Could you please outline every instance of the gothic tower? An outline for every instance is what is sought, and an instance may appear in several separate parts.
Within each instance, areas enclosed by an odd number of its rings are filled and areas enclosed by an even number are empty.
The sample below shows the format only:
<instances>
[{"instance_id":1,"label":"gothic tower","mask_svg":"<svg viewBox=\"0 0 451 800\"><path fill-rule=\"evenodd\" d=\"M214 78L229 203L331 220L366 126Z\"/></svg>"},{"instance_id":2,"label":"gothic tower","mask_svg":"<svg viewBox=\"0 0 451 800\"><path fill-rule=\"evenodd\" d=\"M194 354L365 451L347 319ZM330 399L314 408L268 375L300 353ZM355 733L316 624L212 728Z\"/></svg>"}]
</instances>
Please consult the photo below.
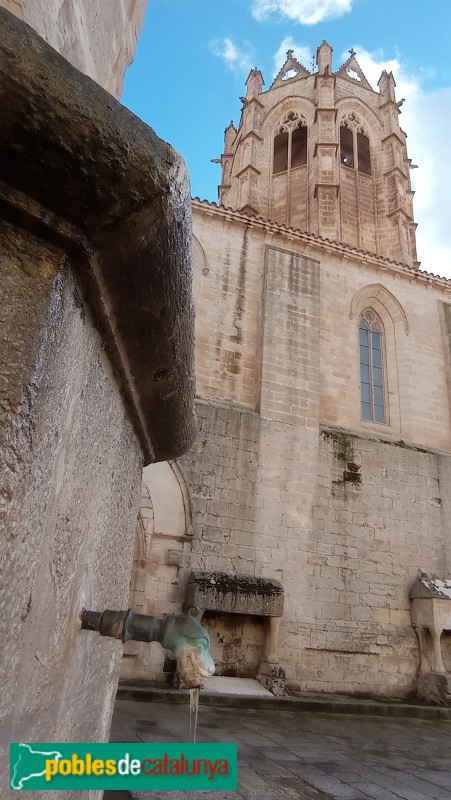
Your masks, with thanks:
<instances>
[{"instance_id":1,"label":"gothic tower","mask_svg":"<svg viewBox=\"0 0 451 800\"><path fill-rule=\"evenodd\" d=\"M399 125L400 103L396 101L394 76L384 71L379 80L379 93L372 90L351 49L349 59L334 73L332 66L332 48L324 40L317 51L318 70L314 75L298 62L290 49L286 61L268 91L263 91L263 80L260 70L250 71L238 131L231 123L226 130L219 198L222 205L255 215L329 239L339 241L415 267L417 263L410 177L405 134Z\"/></svg>"}]
</instances>

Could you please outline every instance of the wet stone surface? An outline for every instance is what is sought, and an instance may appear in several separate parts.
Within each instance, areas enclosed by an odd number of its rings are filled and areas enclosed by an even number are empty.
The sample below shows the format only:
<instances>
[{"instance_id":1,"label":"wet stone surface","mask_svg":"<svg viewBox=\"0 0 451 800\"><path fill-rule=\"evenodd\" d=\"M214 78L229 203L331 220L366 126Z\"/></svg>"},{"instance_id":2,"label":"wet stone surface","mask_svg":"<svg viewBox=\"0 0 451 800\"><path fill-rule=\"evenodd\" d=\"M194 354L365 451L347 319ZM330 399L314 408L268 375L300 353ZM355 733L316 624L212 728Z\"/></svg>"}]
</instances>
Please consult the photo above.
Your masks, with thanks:
<instances>
[{"instance_id":1,"label":"wet stone surface","mask_svg":"<svg viewBox=\"0 0 451 800\"><path fill-rule=\"evenodd\" d=\"M194 792L191 800L289 800L443 800L451 800L451 722L344 715L312 714L299 711L269 711L199 706L197 742L238 742L238 792ZM189 710L187 706L117 701L112 726L111 741L145 742L168 742L187 741L189 734ZM139 800L188 800L187 792L138 792L132 793L106 792L103 800L126 800L131 797Z\"/></svg>"}]
</instances>

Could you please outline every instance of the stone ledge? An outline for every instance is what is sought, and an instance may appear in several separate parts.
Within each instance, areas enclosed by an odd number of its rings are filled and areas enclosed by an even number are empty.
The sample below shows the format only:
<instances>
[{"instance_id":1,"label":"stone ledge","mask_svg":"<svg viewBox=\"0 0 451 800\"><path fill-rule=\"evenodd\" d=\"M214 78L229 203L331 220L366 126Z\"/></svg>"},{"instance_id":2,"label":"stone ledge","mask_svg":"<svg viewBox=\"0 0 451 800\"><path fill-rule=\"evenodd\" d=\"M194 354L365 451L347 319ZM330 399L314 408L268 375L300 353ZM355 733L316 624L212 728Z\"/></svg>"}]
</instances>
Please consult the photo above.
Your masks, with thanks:
<instances>
[{"instance_id":1,"label":"stone ledge","mask_svg":"<svg viewBox=\"0 0 451 800\"><path fill-rule=\"evenodd\" d=\"M112 364L147 462L175 458L188 450L195 436L193 343L194 319L191 286L191 206L188 174L182 158L143 123L94 82L76 70L29 27L7 11L0 8L0 96L2 107L2 123L0 137L1 214L17 225L37 232L41 238L62 245L76 274Z\"/></svg>"},{"instance_id":2,"label":"stone ledge","mask_svg":"<svg viewBox=\"0 0 451 800\"><path fill-rule=\"evenodd\" d=\"M201 705L258 709L341 714L351 714L388 717L400 717L433 720L451 720L451 708L425 705L396 701L373 700L342 695L303 693L288 697L258 697L254 696L209 694L201 690L199 700ZM140 702L171 703L188 705L189 701L188 692L142 683L120 681L116 699Z\"/></svg>"},{"instance_id":3,"label":"stone ledge","mask_svg":"<svg viewBox=\"0 0 451 800\"><path fill-rule=\"evenodd\" d=\"M391 433L387 431L383 431L379 434L375 431L364 428L358 429L347 428L320 421L319 426L319 433L324 437L338 435L364 441L371 441L377 444L388 445L397 447L419 453L429 455L450 457L450 451L443 450L426 445L422 445L414 442L407 442L399 437L399 433Z\"/></svg>"},{"instance_id":4,"label":"stone ledge","mask_svg":"<svg viewBox=\"0 0 451 800\"><path fill-rule=\"evenodd\" d=\"M187 585L184 608L233 614L246 614L264 616L283 616L284 590L282 584L274 579L243 575L233 575L221 572L195 570L190 573Z\"/></svg>"}]
</instances>

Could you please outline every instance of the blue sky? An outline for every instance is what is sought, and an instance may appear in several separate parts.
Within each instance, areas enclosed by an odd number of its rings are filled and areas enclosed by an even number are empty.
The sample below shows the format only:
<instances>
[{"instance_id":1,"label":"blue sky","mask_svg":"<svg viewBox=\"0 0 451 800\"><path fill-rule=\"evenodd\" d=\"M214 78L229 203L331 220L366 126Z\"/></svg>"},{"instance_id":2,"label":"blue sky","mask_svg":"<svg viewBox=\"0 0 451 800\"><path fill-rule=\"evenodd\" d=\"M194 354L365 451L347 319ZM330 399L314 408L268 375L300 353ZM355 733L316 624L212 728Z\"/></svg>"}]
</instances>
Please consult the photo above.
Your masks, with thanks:
<instances>
[{"instance_id":1,"label":"blue sky","mask_svg":"<svg viewBox=\"0 0 451 800\"><path fill-rule=\"evenodd\" d=\"M184 156L190 171L193 195L216 201L221 169L210 161L222 153L224 129L232 119L238 123L241 104L238 96L245 94L245 81L250 68L256 66L262 71L267 89L285 58L286 50L291 47L300 61L307 67L322 40L327 38L334 50L334 69L338 68L353 46L361 67L375 90L382 67L393 71L397 85L397 98L406 97L400 124L408 134L409 155L420 168L413 172L419 255L424 270L451 277L451 204L448 187L451 183L451 62L449 56L451 33L451 0L329 0L150 0L134 63L127 71L122 102L176 148Z\"/></svg>"}]
</instances>

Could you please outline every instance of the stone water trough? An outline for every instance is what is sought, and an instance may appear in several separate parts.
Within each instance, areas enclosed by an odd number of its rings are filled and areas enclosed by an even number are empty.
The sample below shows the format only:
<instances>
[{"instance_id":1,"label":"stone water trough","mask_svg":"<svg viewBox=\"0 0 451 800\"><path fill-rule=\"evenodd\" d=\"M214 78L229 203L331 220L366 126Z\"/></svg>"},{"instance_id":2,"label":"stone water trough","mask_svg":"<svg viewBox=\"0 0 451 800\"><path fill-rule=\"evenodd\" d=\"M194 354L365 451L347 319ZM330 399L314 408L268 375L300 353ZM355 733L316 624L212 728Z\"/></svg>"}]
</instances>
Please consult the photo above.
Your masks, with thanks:
<instances>
[{"instance_id":1,"label":"stone water trough","mask_svg":"<svg viewBox=\"0 0 451 800\"><path fill-rule=\"evenodd\" d=\"M410 591L412 624L418 637L420 656L420 664L417 685L417 693L420 700L451 706L451 673L447 672L443 662L441 638L444 631L451 631L451 580L438 578L419 571L417 578ZM428 650L428 631L432 641L432 665L430 662Z\"/></svg>"},{"instance_id":2,"label":"stone water trough","mask_svg":"<svg viewBox=\"0 0 451 800\"><path fill-rule=\"evenodd\" d=\"M233 628L234 619L227 620L226 615L240 615L240 619L255 619L254 625L258 624L263 627L263 644L258 665L255 669L255 677L274 694L279 695L286 691L286 678L284 668L278 663L277 644L278 629L284 606L284 590L282 584L275 579L243 575L232 575L221 572L196 571L191 572L188 582L183 610L200 620L206 612L216 612L218 621L227 622L226 627ZM246 632L249 639L252 639L252 625L248 623L240 627L241 634L234 636L236 659L241 668L245 668ZM218 632L218 640L223 639Z\"/></svg>"}]
</instances>

